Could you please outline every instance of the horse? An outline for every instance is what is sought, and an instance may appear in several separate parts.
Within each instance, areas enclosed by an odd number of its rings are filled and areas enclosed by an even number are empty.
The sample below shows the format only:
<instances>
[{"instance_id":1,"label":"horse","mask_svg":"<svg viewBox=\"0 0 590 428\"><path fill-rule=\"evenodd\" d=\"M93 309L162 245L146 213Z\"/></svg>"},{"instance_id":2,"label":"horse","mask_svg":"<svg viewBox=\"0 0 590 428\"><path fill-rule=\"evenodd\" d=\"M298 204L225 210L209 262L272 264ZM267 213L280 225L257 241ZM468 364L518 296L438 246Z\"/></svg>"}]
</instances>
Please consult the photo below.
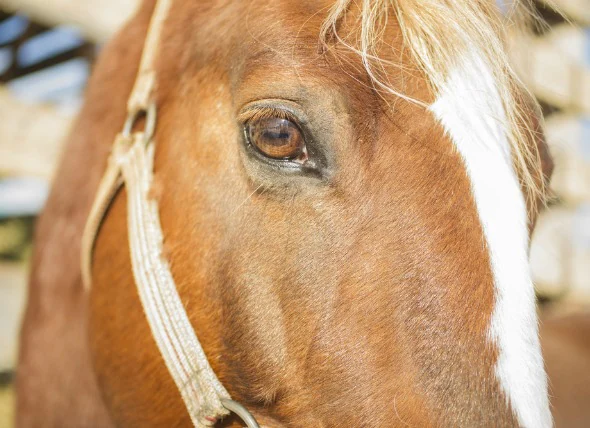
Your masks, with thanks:
<instances>
[{"instance_id":1,"label":"horse","mask_svg":"<svg viewBox=\"0 0 590 428\"><path fill-rule=\"evenodd\" d=\"M157 122L154 137L154 175L148 196L157 203L163 238L163 251L183 306L214 373L227 391L265 427L494 426L550 427L552 423L547 382L539 340L534 290L527 263L528 243L552 168L536 103L519 84L504 51L502 20L493 2L448 0L326 0L174 1L161 25L155 59ZM22 329L17 384L17 426L192 426L191 418L153 338L136 287L127 233L129 189L124 186L115 194L97 233L92 256L91 289L84 290L79 262L82 234L114 141L126 118L126 103L136 77L155 1L145 0L135 16L101 53L87 89L86 100L69 138L46 208L38 221L28 303ZM220 426L242 426L234 416L213 422Z\"/></svg>"}]
</instances>

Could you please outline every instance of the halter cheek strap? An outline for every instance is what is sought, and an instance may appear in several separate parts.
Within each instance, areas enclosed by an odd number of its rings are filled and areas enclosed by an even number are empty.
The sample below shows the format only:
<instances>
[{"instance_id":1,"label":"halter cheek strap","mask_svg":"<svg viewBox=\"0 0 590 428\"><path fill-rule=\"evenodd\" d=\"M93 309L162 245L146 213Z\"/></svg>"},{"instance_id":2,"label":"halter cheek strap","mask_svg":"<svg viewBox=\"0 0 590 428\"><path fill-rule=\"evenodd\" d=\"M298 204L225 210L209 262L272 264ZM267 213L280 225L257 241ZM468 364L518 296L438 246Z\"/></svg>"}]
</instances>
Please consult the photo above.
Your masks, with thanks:
<instances>
[{"instance_id":1,"label":"halter cheek strap","mask_svg":"<svg viewBox=\"0 0 590 428\"><path fill-rule=\"evenodd\" d=\"M232 412L238 414L249 427L258 427L256 421L244 407L232 400L212 369L193 329L176 288L168 263L162 251L163 236L159 216L157 202L149 196L153 178L154 134L156 123L156 107L154 100L156 77L154 65L159 43L162 26L170 8L171 0L158 0L151 19L138 73L128 104L128 117L123 130L116 138L83 234L81 259L82 275L85 288L90 289L93 247L101 224L110 204L121 186L125 185L127 190L128 229L131 261L134 279L142 305L154 339L183 400L194 426L200 428L214 425L218 419ZM146 116L145 129L139 132L132 132L136 119L142 115Z\"/></svg>"}]
</instances>

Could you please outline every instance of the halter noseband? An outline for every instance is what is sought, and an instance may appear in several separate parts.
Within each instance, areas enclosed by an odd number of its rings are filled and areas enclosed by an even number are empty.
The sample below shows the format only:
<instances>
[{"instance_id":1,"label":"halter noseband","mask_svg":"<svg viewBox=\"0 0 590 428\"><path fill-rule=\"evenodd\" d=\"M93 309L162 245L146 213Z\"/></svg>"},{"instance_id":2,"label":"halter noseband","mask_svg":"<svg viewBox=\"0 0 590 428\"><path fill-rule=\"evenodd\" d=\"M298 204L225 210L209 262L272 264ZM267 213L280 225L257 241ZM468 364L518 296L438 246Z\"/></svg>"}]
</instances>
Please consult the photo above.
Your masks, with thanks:
<instances>
[{"instance_id":1,"label":"halter noseband","mask_svg":"<svg viewBox=\"0 0 590 428\"><path fill-rule=\"evenodd\" d=\"M81 264L83 281L86 289L90 289L93 247L101 224L110 204L121 186L125 185L127 189L128 232L132 267L134 279L142 305L154 339L183 400L194 426L200 428L214 425L218 419L234 411L250 428L259 428L258 423L245 407L232 399L215 374L208 361L184 308L162 249L163 236L159 218L157 202L148 196L153 179L154 133L157 121L154 94L156 83L155 60L163 24L168 14L172 0L157 0L148 31L142 54L139 70L127 105L128 117L122 131L116 136L106 170L101 181L85 227L82 242ZM132 132L138 117L145 115L144 131Z\"/></svg>"}]
</instances>

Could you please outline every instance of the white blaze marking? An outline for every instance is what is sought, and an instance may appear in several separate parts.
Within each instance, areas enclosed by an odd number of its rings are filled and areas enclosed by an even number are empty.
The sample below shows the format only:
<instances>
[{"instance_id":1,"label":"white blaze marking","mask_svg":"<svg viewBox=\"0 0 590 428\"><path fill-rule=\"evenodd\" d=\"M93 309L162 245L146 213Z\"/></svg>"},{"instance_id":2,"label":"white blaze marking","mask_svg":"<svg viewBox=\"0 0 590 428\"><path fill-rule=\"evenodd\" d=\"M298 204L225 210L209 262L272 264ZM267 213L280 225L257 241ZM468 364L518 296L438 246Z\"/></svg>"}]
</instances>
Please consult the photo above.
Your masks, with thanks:
<instances>
[{"instance_id":1,"label":"white blaze marking","mask_svg":"<svg viewBox=\"0 0 590 428\"><path fill-rule=\"evenodd\" d=\"M477 58L463 60L459 67L450 74L447 83L438 100L431 106L431 110L445 128L462 157L471 181L472 191L478 211L491 261L495 284L495 303L489 332L491 339L497 344L499 353L495 373L516 415L520 426L528 428L543 428L552 426L552 418L549 408L546 377L539 343L534 291L529 269L527 215L524 198L511 162L510 147L505 131L505 111L490 70L481 59Z\"/></svg>"}]
</instances>

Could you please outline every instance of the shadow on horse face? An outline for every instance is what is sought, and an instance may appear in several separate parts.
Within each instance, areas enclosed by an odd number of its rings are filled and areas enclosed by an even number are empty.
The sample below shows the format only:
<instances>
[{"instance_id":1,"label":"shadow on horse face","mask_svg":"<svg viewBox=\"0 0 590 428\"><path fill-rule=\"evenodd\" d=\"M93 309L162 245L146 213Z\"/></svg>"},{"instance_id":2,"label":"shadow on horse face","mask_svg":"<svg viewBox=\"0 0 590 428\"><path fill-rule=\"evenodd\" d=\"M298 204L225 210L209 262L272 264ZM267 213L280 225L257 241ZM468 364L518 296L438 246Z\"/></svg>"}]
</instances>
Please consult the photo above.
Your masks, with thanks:
<instances>
[{"instance_id":1,"label":"shadow on horse face","mask_svg":"<svg viewBox=\"0 0 590 428\"><path fill-rule=\"evenodd\" d=\"M315 2L257 1L219 5L209 2L174 7L166 23L158 66L159 123L156 133L155 183L151 193L158 200L167 255L183 302L213 368L232 396L250 407L264 426L481 426L494 419L499 427L518 424L495 373L499 350L490 333L496 293L491 261L465 161L431 110L376 89L358 56L340 44L321 46L318 34L328 11ZM122 425L179 425L190 421L152 339L133 285L126 240L125 190L114 201L97 241L91 307L91 346L98 379L113 420ZM432 103L435 96L403 47L399 27L392 21L385 33L382 56L404 66L384 65L390 83L409 96ZM305 146L305 158L269 157L247 130L259 124L263 138L278 151L289 137L284 120ZM340 33L354 35L354 10L341 25ZM146 26L145 10L131 26ZM114 44L138 43L122 36ZM126 69L136 62L120 62Z\"/></svg>"}]
</instances>

